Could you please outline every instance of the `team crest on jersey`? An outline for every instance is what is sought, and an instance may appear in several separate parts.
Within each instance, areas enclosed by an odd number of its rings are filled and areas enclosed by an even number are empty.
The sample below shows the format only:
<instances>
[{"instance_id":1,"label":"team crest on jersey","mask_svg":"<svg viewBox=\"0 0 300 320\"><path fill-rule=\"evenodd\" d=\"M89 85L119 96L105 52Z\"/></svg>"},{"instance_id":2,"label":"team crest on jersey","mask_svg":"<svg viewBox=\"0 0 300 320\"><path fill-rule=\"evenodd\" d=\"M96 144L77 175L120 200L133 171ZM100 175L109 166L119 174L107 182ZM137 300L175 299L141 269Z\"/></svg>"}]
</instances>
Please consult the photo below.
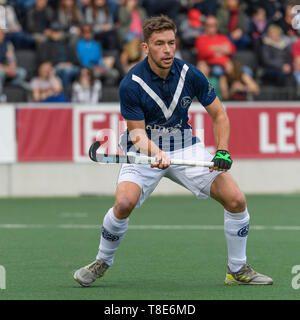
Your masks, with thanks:
<instances>
[{"instance_id":1,"label":"team crest on jersey","mask_svg":"<svg viewBox=\"0 0 300 320\"><path fill-rule=\"evenodd\" d=\"M181 100L181 104L182 108L186 109L187 108L191 105L192 101L191 97L187 96L183 97Z\"/></svg>"}]
</instances>

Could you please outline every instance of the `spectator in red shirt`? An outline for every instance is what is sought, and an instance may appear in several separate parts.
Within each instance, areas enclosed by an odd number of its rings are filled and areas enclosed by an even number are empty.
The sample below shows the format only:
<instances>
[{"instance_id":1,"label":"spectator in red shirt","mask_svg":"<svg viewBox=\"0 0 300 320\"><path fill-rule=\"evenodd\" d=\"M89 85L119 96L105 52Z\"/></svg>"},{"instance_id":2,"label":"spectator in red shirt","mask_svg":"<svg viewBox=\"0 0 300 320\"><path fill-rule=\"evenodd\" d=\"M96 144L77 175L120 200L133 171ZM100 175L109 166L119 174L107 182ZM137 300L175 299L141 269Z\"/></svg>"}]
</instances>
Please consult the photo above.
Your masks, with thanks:
<instances>
[{"instance_id":1,"label":"spectator in red shirt","mask_svg":"<svg viewBox=\"0 0 300 320\"><path fill-rule=\"evenodd\" d=\"M204 25L204 30L203 34L197 37L195 43L195 47L197 51L197 55L198 61L204 60L212 67L211 71L213 75L218 77L224 74L224 68L229 60L231 55L235 53L236 49L234 45L226 35L218 33L218 24L217 20L215 16L207 16Z\"/></svg>"},{"instance_id":2,"label":"spectator in red shirt","mask_svg":"<svg viewBox=\"0 0 300 320\"><path fill-rule=\"evenodd\" d=\"M298 56L300 56L300 36L292 45L291 52L293 60L294 59Z\"/></svg>"}]
</instances>

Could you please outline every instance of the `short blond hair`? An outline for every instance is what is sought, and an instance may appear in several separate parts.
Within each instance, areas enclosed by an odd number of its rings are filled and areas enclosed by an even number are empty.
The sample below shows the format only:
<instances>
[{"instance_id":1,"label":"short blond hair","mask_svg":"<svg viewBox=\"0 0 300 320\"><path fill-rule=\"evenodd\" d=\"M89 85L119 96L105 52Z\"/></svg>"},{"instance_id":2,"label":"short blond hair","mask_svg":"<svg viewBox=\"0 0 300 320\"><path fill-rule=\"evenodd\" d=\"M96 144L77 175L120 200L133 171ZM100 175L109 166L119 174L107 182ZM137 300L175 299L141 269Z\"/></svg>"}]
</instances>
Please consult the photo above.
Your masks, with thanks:
<instances>
[{"instance_id":1,"label":"short blond hair","mask_svg":"<svg viewBox=\"0 0 300 320\"><path fill-rule=\"evenodd\" d=\"M279 26L275 24L272 24L268 27L267 32L268 36L270 33L275 31L275 32L277 31L281 36L283 32L283 31L280 26Z\"/></svg>"}]
</instances>

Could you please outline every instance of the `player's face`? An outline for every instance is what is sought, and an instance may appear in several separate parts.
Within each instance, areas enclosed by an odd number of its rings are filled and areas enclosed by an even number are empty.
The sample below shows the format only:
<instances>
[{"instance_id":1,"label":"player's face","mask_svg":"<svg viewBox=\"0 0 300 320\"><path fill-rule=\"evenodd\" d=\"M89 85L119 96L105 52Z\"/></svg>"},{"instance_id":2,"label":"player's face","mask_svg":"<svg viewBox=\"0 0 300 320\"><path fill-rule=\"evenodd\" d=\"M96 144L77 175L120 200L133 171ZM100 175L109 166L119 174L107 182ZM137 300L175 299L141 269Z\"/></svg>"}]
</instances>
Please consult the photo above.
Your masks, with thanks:
<instances>
[{"instance_id":1,"label":"player's face","mask_svg":"<svg viewBox=\"0 0 300 320\"><path fill-rule=\"evenodd\" d=\"M161 32L153 32L149 39L148 43L143 43L143 47L145 52L148 56L148 60L150 65L154 70L159 72L170 69L172 65L174 59L176 47L176 41L175 34L173 30L166 30Z\"/></svg>"}]
</instances>

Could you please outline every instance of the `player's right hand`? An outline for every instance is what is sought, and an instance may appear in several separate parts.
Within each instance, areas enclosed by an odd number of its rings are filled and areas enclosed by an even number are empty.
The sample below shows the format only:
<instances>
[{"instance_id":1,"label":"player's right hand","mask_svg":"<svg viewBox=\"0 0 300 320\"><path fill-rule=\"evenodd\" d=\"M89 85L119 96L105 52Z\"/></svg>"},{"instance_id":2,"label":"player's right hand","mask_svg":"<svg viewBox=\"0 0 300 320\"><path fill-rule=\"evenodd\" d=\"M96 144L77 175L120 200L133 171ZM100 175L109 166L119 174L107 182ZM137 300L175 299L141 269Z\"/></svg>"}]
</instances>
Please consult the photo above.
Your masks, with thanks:
<instances>
[{"instance_id":1,"label":"player's right hand","mask_svg":"<svg viewBox=\"0 0 300 320\"><path fill-rule=\"evenodd\" d=\"M156 167L163 170L167 169L170 166L171 162L170 158L169 158L165 152L161 151L154 157L156 158L156 162L153 164L151 164L151 168L155 168Z\"/></svg>"}]
</instances>

